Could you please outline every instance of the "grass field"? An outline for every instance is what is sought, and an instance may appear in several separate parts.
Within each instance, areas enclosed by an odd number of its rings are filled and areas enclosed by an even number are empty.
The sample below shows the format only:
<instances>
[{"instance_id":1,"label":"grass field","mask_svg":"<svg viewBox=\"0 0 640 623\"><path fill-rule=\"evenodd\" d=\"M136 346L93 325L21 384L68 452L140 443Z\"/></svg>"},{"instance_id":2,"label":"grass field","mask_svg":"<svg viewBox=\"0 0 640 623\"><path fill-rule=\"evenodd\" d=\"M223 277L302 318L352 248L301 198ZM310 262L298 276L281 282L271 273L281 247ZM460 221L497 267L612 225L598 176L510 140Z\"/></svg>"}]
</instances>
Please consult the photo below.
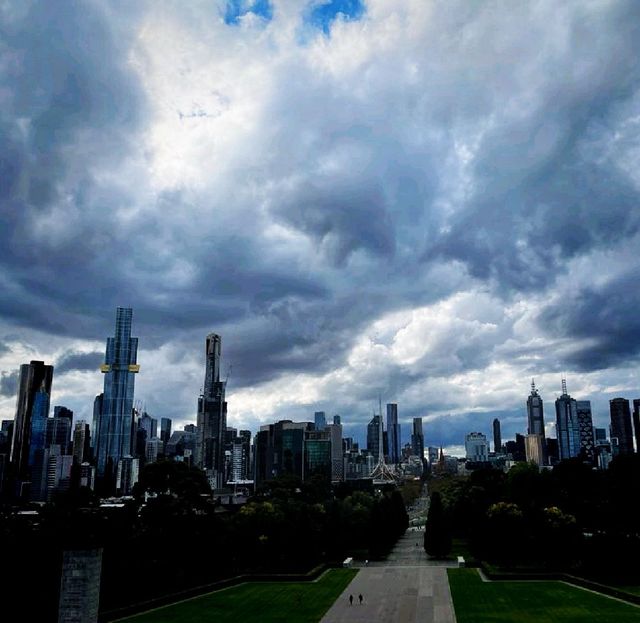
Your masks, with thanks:
<instances>
[{"instance_id":1,"label":"grass field","mask_svg":"<svg viewBox=\"0 0 640 623\"><path fill-rule=\"evenodd\" d=\"M128 618L126 623L199 623L203 622L228 623L258 623L313 623L319 621L356 574L356 569L334 569L325 574L317 582L291 583L276 582L272 583L260 582L249 583L220 591Z\"/></svg>"},{"instance_id":2,"label":"grass field","mask_svg":"<svg viewBox=\"0 0 640 623\"><path fill-rule=\"evenodd\" d=\"M475 569L449 569L448 574L458 623L583 623L590 620L617 623L640 623L640 608L629 605L559 582L550 581L538 582L483 582Z\"/></svg>"}]
</instances>

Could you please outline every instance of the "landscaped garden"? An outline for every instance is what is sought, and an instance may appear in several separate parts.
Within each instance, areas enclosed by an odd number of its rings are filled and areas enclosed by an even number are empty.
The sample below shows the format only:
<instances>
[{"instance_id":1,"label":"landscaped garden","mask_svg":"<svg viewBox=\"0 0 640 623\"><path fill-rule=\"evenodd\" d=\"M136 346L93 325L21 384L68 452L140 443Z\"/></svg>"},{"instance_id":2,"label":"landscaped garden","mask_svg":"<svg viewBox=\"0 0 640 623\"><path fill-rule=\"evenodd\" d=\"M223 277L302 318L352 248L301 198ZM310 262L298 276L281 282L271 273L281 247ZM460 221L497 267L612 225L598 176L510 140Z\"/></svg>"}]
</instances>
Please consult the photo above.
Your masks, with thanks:
<instances>
[{"instance_id":1,"label":"landscaped garden","mask_svg":"<svg viewBox=\"0 0 640 623\"><path fill-rule=\"evenodd\" d=\"M358 572L352 569L332 569L314 582L289 583L281 582L251 582L181 602L126 619L127 623L198 623L215 621L215 623L258 623L313 623L319 621Z\"/></svg>"},{"instance_id":2,"label":"landscaped garden","mask_svg":"<svg viewBox=\"0 0 640 623\"><path fill-rule=\"evenodd\" d=\"M515 581L483 582L476 569L448 569L448 575L458 623L583 623L588 620L620 623L640 622L640 608L557 581Z\"/></svg>"}]
</instances>

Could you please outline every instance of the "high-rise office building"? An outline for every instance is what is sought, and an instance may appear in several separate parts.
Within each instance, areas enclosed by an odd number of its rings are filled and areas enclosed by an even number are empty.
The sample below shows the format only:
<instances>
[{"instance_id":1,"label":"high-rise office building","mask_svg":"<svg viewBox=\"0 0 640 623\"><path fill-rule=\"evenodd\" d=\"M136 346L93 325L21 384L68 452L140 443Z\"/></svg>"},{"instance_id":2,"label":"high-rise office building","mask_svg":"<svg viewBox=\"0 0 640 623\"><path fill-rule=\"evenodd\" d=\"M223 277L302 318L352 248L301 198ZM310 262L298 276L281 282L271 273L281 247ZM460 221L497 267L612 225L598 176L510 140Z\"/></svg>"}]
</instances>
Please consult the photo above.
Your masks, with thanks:
<instances>
[{"instance_id":1,"label":"high-rise office building","mask_svg":"<svg viewBox=\"0 0 640 623\"><path fill-rule=\"evenodd\" d=\"M633 439L629 399L621 398L615 398L610 401L610 410L611 426L610 433L612 448L614 455L619 454L633 454Z\"/></svg>"},{"instance_id":2,"label":"high-rise office building","mask_svg":"<svg viewBox=\"0 0 640 623\"><path fill-rule=\"evenodd\" d=\"M146 433L146 441L157 437L157 420L144 411L138 419L138 429L143 429Z\"/></svg>"},{"instance_id":3,"label":"high-rise office building","mask_svg":"<svg viewBox=\"0 0 640 623\"><path fill-rule=\"evenodd\" d=\"M332 462L331 451L331 441L328 430L306 430L304 433L304 463L303 480L307 480L313 476L321 476L329 480L331 479Z\"/></svg>"},{"instance_id":4,"label":"high-rise office building","mask_svg":"<svg viewBox=\"0 0 640 623\"><path fill-rule=\"evenodd\" d=\"M634 433L636 448L636 452L640 454L640 399L633 399L633 425Z\"/></svg>"},{"instance_id":5,"label":"high-rise office building","mask_svg":"<svg viewBox=\"0 0 640 623\"><path fill-rule=\"evenodd\" d=\"M401 455L400 450L401 442L400 425L398 422L398 411L396 403L388 403L386 406L388 443L388 454L390 463L396 464L400 462Z\"/></svg>"},{"instance_id":6,"label":"high-rise office building","mask_svg":"<svg viewBox=\"0 0 640 623\"><path fill-rule=\"evenodd\" d=\"M383 438L382 421L381 423L382 415L374 415L372 419L367 426L367 449L373 457L378 458L380 453L384 446Z\"/></svg>"},{"instance_id":7,"label":"high-rise office building","mask_svg":"<svg viewBox=\"0 0 640 623\"><path fill-rule=\"evenodd\" d=\"M135 374L139 372L140 367L137 363L138 338L131 337L132 309L118 307L116 314L115 336L107 338L105 361L100 370L104 375L104 389L101 400L94 403L100 404L94 447L97 477L109 479L113 477L121 459L131 455L133 451L133 407Z\"/></svg>"},{"instance_id":8,"label":"high-rise office building","mask_svg":"<svg viewBox=\"0 0 640 623\"><path fill-rule=\"evenodd\" d=\"M315 429L319 431L324 430L326 426L326 415L324 411L318 411L314 413L314 421Z\"/></svg>"},{"instance_id":9,"label":"high-rise office building","mask_svg":"<svg viewBox=\"0 0 640 623\"><path fill-rule=\"evenodd\" d=\"M310 422L293 422L289 420L282 420L273 424L263 425L255 437L254 451L255 459L255 481L257 486L263 482L285 474L296 476L300 479L304 479L304 433L314 427Z\"/></svg>"},{"instance_id":10,"label":"high-rise office building","mask_svg":"<svg viewBox=\"0 0 640 623\"><path fill-rule=\"evenodd\" d=\"M221 336L211 332L206 339L205 354L206 355L204 389L198 400L197 427L197 438L195 458L196 466L206 471L212 489L219 488L224 485L225 471L224 438L226 429L227 405L225 399L226 381L220 381L221 351Z\"/></svg>"},{"instance_id":11,"label":"high-rise office building","mask_svg":"<svg viewBox=\"0 0 640 623\"><path fill-rule=\"evenodd\" d=\"M580 442L580 446L579 455L586 461L593 463L595 459L594 449L595 443L594 444L593 426L591 404L589 400L576 402Z\"/></svg>"},{"instance_id":12,"label":"high-rise office building","mask_svg":"<svg viewBox=\"0 0 640 623\"><path fill-rule=\"evenodd\" d=\"M31 416L31 431L29 449L29 457L28 462L29 468L33 470L34 465L41 459L41 454L43 450L51 445L49 431L49 426L50 420L48 417L50 401L49 395L42 385L35 396Z\"/></svg>"},{"instance_id":13,"label":"high-rise office building","mask_svg":"<svg viewBox=\"0 0 640 623\"><path fill-rule=\"evenodd\" d=\"M327 426L331 443L331 480L335 482L344 480L344 458L342 432L342 425L339 423L335 423Z\"/></svg>"},{"instance_id":14,"label":"high-rise office building","mask_svg":"<svg viewBox=\"0 0 640 623\"><path fill-rule=\"evenodd\" d=\"M499 454L502 450L501 429L500 421L498 418L494 418L493 423L493 430L494 452Z\"/></svg>"},{"instance_id":15,"label":"high-rise office building","mask_svg":"<svg viewBox=\"0 0 640 623\"><path fill-rule=\"evenodd\" d=\"M118 462L116 473L116 491L118 495L126 496L131 494L134 485L138 482L139 474L139 459L133 457L129 455L121 458Z\"/></svg>"},{"instance_id":16,"label":"high-rise office building","mask_svg":"<svg viewBox=\"0 0 640 623\"><path fill-rule=\"evenodd\" d=\"M90 429L88 423L82 419L76 422L74 427L73 436L72 453L77 464L81 464L88 461L90 457Z\"/></svg>"},{"instance_id":17,"label":"high-rise office building","mask_svg":"<svg viewBox=\"0 0 640 623\"><path fill-rule=\"evenodd\" d=\"M578 420L577 405L577 401L570 396L567 392L566 380L562 378L562 395L555 400L556 418L556 433L558 441L559 459L563 460L579 456L580 452L580 428Z\"/></svg>"},{"instance_id":18,"label":"high-rise office building","mask_svg":"<svg viewBox=\"0 0 640 623\"><path fill-rule=\"evenodd\" d=\"M70 409L62 406L56 406L54 409L54 417L47 420L45 446L47 448L57 444L60 448L60 453L64 455L69 454L69 445L71 440L73 413Z\"/></svg>"},{"instance_id":19,"label":"high-rise office building","mask_svg":"<svg viewBox=\"0 0 640 623\"><path fill-rule=\"evenodd\" d=\"M16 410L14 421L10 458L16 478L16 492L20 497L23 493L23 484L29 481L29 456L31 437L31 420L36 396L40 390L50 396L53 373L53 366L45 364L41 361L32 361L28 364L23 364L20 369L20 379L18 388Z\"/></svg>"},{"instance_id":20,"label":"high-rise office building","mask_svg":"<svg viewBox=\"0 0 640 623\"><path fill-rule=\"evenodd\" d=\"M333 417L333 424L341 425L341 417L339 414L335 414Z\"/></svg>"},{"instance_id":21,"label":"high-rise office building","mask_svg":"<svg viewBox=\"0 0 640 623\"><path fill-rule=\"evenodd\" d=\"M528 434L534 434L541 435L544 444L545 435L544 426L544 420L543 401L536 388L534 380L532 378L531 389L531 393L527 400L528 432Z\"/></svg>"},{"instance_id":22,"label":"high-rise office building","mask_svg":"<svg viewBox=\"0 0 640 623\"><path fill-rule=\"evenodd\" d=\"M162 417L161 420L161 425L160 438L165 445L168 442L171 436L172 422L171 418L166 418Z\"/></svg>"},{"instance_id":23,"label":"high-rise office building","mask_svg":"<svg viewBox=\"0 0 640 623\"><path fill-rule=\"evenodd\" d=\"M466 435L465 440L465 448L467 461L474 462L487 462L489 459L489 444L485 435L479 432L471 432Z\"/></svg>"},{"instance_id":24,"label":"high-rise office building","mask_svg":"<svg viewBox=\"0 0 640 623\"><path fill-rule=\"evenodd\" d=\"M424 438L422 418L420 417L413 417L413 425L411 438L412 452L415 456L418 456L422 460L424 460Z\"/></svg>"}]
</instances>

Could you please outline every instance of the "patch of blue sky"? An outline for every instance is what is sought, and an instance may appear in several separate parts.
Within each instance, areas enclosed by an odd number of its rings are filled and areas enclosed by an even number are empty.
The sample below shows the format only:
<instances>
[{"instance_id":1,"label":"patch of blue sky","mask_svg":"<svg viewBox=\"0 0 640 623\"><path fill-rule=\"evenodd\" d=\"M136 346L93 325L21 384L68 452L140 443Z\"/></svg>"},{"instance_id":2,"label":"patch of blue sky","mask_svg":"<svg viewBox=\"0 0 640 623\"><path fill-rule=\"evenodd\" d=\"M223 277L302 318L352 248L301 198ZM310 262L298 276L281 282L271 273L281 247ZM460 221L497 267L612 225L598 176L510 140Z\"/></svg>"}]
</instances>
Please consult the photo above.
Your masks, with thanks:
<instances>
[{"instance_id":1,"label":"patch of blue sky","mask_svg":"<svg viewBox=\"0 0 640 623\"><path fill-rule=\"evenodd\" d=\"M322 29L325 34L329 34L333 22L341 15L344 20L348 21L357 20L361 18L365 11L365 6L363 0L320 0L312 9L309 16L309 22L316 27Z\"/></svg>"},{"instance_id":2,"label":"patch of blue sky","mask_svg":"<svg viewBox=\"0 0 640 623\"><path fill-rule=\"evenodd\" d=\"M268 21L272 19L273 15L273 9L269 0L227 0L224 18L225 23L231 25L237 25L242 17L248 13L252 13L259 16Z\"/></svg>"}]
</instances>

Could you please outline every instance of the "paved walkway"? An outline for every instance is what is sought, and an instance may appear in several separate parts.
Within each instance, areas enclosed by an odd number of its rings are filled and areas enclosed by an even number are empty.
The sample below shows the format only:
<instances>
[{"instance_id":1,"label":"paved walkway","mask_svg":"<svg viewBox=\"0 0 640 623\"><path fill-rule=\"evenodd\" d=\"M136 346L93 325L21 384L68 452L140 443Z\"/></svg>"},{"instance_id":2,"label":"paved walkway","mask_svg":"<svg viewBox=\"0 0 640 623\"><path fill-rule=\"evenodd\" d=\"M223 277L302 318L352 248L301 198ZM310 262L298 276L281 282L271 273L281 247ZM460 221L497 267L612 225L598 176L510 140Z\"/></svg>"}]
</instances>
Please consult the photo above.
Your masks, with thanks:
<instances>
[{"instance_id":1,"label":"paved walkway","mask_svg":"<svg viewBox=\"0 0 640 623\"><path fill-rule=\"evenodd\" d=\"M398 542L387 560L370 564L360 569L358 574L322 619L321 623L361 622L371 623L455 623L455 616L445 567L456 565L428 560L422 546L423 532L410 530ZM360 594L364 597L362 605L357 601ZM352 606L349 602L349 594L355 598Z\"/></svg>"}]
</instances>

